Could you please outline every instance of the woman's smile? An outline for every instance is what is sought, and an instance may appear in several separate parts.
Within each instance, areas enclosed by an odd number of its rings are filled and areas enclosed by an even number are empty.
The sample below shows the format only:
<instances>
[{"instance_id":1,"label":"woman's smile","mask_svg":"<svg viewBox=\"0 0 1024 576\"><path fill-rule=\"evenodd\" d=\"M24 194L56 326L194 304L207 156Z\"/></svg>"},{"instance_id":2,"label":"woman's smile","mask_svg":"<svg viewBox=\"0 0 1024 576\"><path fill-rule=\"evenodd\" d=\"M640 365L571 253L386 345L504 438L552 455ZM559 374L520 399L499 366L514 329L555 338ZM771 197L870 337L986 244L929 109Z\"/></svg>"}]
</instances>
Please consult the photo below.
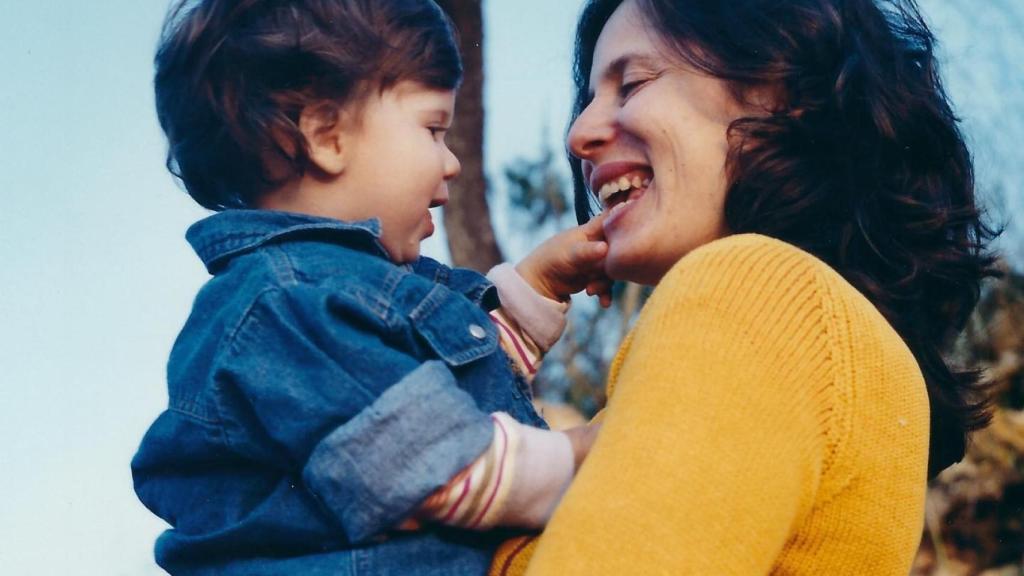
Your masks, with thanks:
<instances>
[{"instance_id":1,"label":"woman's smile","mask_svg":"<svg viewBox=\"0 0 1024 576\"><path fill-rule=\"evenodd\" d=\"M633 179L625 182L625 191L617 186L612 186L620 191L608 193L606 197L602 190L604 211L608 213L603 225L606 235L609 239L626 226L626 215L643 206L642 201L653 187L653 181L649 178L642 178L634 175Z\"/></svg>"},{"instance_id":2,"label":"woman's smile","mask_svg":"<svg viewBox=\"0 0 1024 576\"><path fill-rule=\"evenodd\" d=\"M736 102L724 81L707 76L670 57L670 50L653 34L638 7L637 1L623 3L608 21L596 43L589 79L590 100L573 123L568 139L569 150L581 160L584 179L608 216L603 224L609 244L606 272L613 278L654 285L683 255L725 233L724 202L727 185L725 165L728 151L727 131L732 121L751 112Z\"/></svg>"},{"instance_id":3,"label":"woman's smile","mask_svg":"<svg viewBox=\"0 0 1024 576\"><path fill-rule=\"evenodd\" d=\"M635 162L618 161L605 163L592 170L588 169L590 188L599 201L604 211L608 213L608 217L603 224L606 234L613 230L621 216L646 194L653 181L653 171L648 165Z\"/></svg>"}]
</instances>

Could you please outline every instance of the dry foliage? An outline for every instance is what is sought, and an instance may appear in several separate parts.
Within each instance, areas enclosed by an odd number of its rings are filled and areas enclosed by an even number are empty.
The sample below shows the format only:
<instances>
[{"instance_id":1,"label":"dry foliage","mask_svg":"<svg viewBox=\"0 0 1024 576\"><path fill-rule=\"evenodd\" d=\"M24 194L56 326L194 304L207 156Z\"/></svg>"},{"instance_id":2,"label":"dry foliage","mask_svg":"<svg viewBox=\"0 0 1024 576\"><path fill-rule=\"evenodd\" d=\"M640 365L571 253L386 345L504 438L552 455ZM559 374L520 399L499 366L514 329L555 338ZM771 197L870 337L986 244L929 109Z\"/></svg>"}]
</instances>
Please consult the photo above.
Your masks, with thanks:
<instances>
[{"instance_id":1,"label":"dry foliage","mask_svg":"<svg viewBox=\"0 0 1024 576\"><path fill-rule=\"evenodd\" d=\"M992 385L991 392L996 405L991 425L973 435L965 460L941 474L930 487L927 506L927 526L912 574L944 576L1024 576L1024 276L1009 273L1006 278L993 285L984 297L957 347L959 361L982 368Z\"/></svg>"}]
</instances>

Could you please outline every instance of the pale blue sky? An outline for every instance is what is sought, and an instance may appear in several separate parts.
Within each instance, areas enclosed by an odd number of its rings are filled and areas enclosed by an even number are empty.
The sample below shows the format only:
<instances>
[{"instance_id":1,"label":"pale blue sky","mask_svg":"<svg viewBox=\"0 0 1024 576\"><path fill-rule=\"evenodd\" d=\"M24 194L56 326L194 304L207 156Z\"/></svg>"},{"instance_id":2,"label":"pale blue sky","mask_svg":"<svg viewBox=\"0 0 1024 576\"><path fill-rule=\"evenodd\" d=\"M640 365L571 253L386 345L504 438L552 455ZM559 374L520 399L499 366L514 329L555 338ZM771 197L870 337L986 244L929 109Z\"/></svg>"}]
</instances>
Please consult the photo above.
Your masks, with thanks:
<instances>
[{"instance_id":1,"label":"pale blue sky","mask_svg":"<svg viewBox=\"0 0 1024 576\"><path fill-rule=\"evenodd\" d=\"M152 110L151 59L166 2L162 0L107 0L100 2L5 0L5 16L0 22L0 128L0 369L0 437L7 442L0 459L0 574L158 575L151 558L152 543L163 526L136 501L127 465L143 432L165 403L164 370L166 354L206 273L182 238L186 226L203 215L163 170L164 144ZM487 0L487 162L493 183L502 180L499 168L517 156L536 154L545 122L557 147L568 109L570 33L580 0ZM1024 51L1019 35L1022 11L981 17L955 6L977 6L967 1L927 0L943 14L934 21L945 32L959 77L951 85L975 140L983 182L997 173L1006 186L1021 184L1024 82L1018 67ZM534 239L510 241L499 197L496 220L505 242L519 250ZM427 253L444 258L441 242L431 242ZM963 23L981 18L978 29Z\"/></svg>"}]
</instances>

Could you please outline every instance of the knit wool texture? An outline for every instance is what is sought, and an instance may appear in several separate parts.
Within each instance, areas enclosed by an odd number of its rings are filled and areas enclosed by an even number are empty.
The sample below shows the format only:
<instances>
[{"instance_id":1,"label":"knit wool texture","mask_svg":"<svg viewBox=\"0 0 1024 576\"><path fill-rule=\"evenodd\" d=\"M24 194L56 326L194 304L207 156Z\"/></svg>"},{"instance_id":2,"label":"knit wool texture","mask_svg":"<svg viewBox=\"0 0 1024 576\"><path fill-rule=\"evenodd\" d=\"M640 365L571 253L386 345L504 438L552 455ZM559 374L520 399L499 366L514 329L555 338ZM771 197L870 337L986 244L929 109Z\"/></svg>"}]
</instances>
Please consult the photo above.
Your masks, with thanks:
<instances>
[{"instance_id":1,"label":"knit wool texture","mask_svg":"<svg viewBox=\"0 0 1024 576\"><path fill-rule=\"evenodd\" d=\"M710 243L681 259L661 281L613 362L608 379L609 401L601 434L543 535L535 542L512 540L499 550L490 574L571 575L625 574L818 575L907 575L922 533L927 472L929 411L924 379L909 349L874 306L830 267L794 246L759 235L736 235Z\"/></svg>"}]
</instances>

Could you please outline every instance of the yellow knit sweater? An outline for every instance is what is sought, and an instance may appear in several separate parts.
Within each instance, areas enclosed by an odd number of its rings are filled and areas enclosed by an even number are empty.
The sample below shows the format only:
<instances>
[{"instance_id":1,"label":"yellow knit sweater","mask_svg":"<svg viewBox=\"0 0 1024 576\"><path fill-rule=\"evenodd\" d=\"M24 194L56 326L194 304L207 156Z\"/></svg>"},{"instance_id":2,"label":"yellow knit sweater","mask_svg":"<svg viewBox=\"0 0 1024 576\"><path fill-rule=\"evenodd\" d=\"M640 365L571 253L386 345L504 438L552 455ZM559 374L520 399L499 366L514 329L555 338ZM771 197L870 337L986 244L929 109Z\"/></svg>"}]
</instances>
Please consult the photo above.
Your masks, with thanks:
<instances>
[{"instance_id":1,"label":"yellow knit sweater","mask_svg":"<svg viewBox=\"0 0 1024 576\"><path fill-rule=\"evenodd\" d=\"M907 346L871 304L827 265L791 245L761 236L740 235L713 242L683 258L659 284L612 365L608 381L609 403L600 437L539 542L513 540L497 554L491 574L570 575L811 575L906 576L921 533L926 480L929 411L923 376Z\"/></svg>"}]
</instances>

